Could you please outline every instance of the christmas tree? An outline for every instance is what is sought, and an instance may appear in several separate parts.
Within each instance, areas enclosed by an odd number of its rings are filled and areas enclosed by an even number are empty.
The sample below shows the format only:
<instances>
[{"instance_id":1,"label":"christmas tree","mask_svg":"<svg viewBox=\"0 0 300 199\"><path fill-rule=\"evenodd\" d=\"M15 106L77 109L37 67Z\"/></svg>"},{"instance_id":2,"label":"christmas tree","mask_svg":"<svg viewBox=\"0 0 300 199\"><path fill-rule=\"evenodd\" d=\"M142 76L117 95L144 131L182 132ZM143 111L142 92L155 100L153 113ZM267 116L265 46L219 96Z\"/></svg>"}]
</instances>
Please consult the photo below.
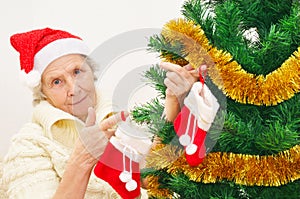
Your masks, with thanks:
<instances>
[{"instance_id":1,"label":"christmas tree","mask_svg":"<svg viewBox=\"0 0 300 199\"><path fill-rule=\"evenodd\" d=\"M208 132L205 143L210 147L203 162L197 166L189 166L183 154L183 148L179 143L172 123L165 120L163 116L165 93L166 88L163 82L166 72L161 70L157 65L144 73L149 82L159 93L155 99L133 110L134 119L140 123L147 124L152 133L159 137L161 142L154 147L147 158L147 168L143 170L143 174L148 180L148 192L151 198L252 198L300 198L300 61L300 2L295 0L225 0L211 1L189 0L182 7L182 18L169 21L163 28L161 34L152 36L149 43L150 50L160 53L162 60L178 64L182 66L189 63L195 68L203 63L207 65L207 74L204 83L209 87L220 103L220 108L213 124Z\"/></svg>"}]
</instances>

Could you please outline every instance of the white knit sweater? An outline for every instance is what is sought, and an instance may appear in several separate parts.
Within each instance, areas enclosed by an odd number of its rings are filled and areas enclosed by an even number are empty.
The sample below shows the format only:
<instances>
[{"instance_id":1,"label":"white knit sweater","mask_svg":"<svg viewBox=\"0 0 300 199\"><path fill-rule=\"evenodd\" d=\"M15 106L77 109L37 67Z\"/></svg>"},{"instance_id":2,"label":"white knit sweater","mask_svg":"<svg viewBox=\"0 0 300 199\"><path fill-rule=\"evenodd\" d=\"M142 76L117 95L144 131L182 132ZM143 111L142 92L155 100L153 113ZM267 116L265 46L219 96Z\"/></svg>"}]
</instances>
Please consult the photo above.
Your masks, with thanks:
<instances>
[{"instance_id":1,"label":"white knit sweater","mask_svg":"<svg viewBox=\"0 0 300 199\"><path fill-rule=\"evenodd\" d=\"M32 122L25 125L18 134L13 137L11 146L8 153L4 159L3 170L3 182L7 189L8 198L19 199L45 199L52 198L59 184L64 172L65 165L70 155L78 133L78 129L82 128L84 124L73 116L67 113L55 108L45 101L36 106L33 112L33 117ZM95 176L92 172L85 196L86 199L100 199L120 198L120 196L113 190L109 184ZM97 118L102 118L111 111L109 106L104 104L100 104L97 109Z\"/></svg>"}]
</instances>

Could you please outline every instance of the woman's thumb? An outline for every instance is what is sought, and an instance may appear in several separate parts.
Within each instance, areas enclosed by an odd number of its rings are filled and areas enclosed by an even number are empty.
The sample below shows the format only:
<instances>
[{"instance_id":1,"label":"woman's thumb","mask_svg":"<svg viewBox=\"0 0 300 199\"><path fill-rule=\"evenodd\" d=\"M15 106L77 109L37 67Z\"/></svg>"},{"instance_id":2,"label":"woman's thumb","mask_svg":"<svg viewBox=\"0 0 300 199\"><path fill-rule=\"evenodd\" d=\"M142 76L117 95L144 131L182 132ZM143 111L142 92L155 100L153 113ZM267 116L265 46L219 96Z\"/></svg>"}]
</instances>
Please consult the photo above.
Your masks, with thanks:
<instances>
[{"instance_id":1,"label":"woman's thumb","mask_svg":"<svg viewBox=\"0 0 300 199\"><path fill-rule=\"evenodd\" d=\"M95 125L96 119L96 114L94 108L90 107L88 109L88 113L85 124L87 127L90 126L91 126Z\"/></svg>"}]
</instances>

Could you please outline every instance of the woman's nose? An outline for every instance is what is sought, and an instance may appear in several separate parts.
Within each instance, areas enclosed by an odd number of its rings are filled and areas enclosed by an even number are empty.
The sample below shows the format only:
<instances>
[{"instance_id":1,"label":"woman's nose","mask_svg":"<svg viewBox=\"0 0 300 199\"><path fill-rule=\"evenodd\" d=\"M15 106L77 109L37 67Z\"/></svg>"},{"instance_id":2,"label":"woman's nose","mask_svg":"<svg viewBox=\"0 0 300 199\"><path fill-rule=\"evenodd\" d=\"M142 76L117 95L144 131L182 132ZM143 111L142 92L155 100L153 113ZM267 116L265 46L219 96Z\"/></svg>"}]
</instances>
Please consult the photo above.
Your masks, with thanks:
<instances>
[{"instance_id":1,"label":"woman's nose","mask_svg":"<svg viewBox=\"0 0 300 199\"><path fill-rule=\"evenodd\" d=\"M70 77L70 78L67 79L66 82L67 95L70 96L74 96L78 93L79 89L79 88L77 84L75 79Z\"/></svg>"}]
</instances>

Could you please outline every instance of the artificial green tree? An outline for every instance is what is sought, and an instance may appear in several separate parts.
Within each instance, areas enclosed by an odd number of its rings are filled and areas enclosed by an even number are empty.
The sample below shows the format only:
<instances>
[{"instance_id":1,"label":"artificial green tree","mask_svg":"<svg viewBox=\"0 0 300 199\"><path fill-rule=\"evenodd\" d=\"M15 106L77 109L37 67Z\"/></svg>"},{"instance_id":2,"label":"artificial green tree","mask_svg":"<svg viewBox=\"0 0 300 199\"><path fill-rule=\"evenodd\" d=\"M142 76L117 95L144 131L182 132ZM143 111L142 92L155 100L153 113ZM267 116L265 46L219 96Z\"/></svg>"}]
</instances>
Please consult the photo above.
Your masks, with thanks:
<instances>
[{"instance_id":1,"label":"artificial green tree","mask_svg":"<svg viewBox=\"0 0 300 199\"><path fill-rule=\"evenodd\" d=\"M184 3L182 10L183 18L169 21L164 27L161 34L150 38L149 49L160 53L162 60L182 65L191 63L195 68L205 63L208 67L205 82L220 102L220 109L213 125L208 133L206 142L212 147L207 153L205 160L199 165L195 167L189 166L186 162L172 123L167 121L162 117L164 108L165 88L163 81L166 73L157 66L153 66L145 75L149 82L159 93L156 99L134 109L133 114L137 122L147 124L152 133L161 139L161 143L155 146L149 156L147 168L143 170L143 175L148 178L149 188L148 192L151 198L256 198L300 198L300 56L300 1L292 0L228 0L210 1L190 0Z\"/></svg>"}]
</instances>

